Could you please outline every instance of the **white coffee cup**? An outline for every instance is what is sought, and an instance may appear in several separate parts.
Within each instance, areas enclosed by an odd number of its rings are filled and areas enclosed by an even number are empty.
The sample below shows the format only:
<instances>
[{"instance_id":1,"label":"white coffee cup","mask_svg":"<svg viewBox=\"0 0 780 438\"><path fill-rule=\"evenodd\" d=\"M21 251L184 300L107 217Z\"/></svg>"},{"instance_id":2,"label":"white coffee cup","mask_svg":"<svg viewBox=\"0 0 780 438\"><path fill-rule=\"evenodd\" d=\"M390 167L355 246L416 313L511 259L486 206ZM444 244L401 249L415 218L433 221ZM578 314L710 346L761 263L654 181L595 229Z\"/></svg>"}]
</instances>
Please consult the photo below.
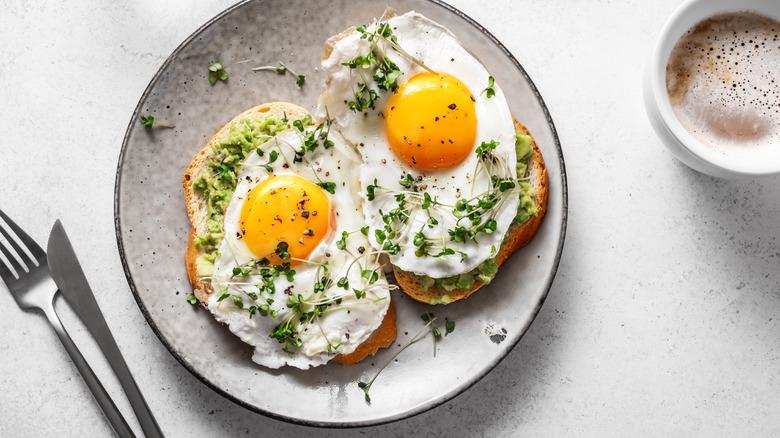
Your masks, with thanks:
<instances>
[{"instance_id":1,"label":"white coffee cup","mask_svg":"<svg viewBox=\"0 0 780 438\"><path fill-rule=\"evenodd\" d=\"M725 153L705 144L693 136L682 124L673 111L666 85L666 67L673 48L683 35L694 25L716 14L731 12L750 11L765 15L780 21L780 0L741 0L737 3L733 0L688 0L673 13L662 30L645 68L644 83L644 98L646 110L651 123L657 134L676 158L697 171L717 177L734 178L752 178L780 173L780 146L760 149L753 152L735 155Z\"/></svg>"}]
</instances>

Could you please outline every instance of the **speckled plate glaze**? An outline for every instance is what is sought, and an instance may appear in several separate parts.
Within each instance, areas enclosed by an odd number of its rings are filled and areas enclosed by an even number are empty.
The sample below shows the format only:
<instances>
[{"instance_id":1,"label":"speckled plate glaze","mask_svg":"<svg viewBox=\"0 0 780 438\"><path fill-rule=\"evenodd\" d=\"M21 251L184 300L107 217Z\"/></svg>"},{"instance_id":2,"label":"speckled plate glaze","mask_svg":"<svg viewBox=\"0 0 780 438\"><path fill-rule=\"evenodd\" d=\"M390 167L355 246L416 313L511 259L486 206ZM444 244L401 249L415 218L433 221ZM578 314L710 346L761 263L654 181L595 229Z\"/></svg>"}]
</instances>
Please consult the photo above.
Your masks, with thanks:
<instances>
[{"instance_id":1,"label":"speckled plate glaze","mask_svg":"<svg viewBox=\"0 0 780 438\"><path fill-rule=\"evenodd\" d=\"M316 2L301 0L265 0L240 3L222 13L193 33L166 60L142 96L126 132L118 164L115 193L115 216L118 246L130 288L151 327L174 356L199 379L225 397L249 409L282 420L314 426L344 427L373 425L401 419L429 410L469 388L498 364L516 344L535 317L552 284L562 250L566 226L567 196L564 162L555 127L537 89L516 59L488 32L464 14L441 2L401 0L393 3L399 14L413 9L448 27L486 65L508 96L511 112L532 130L546 159L550 180L549 210L536 238L503 266L493 283L468 299L445 306L426 306L396 294L399 334L395 345L353 367L331 364L306 371L293 369L269 370L252 363L250 349L214 320L207 311L184 300L191 290L182 261L190 228L181 187L181 177L190 160L222 125L244 110L265 101L280 100L294 102L313 111L324 77L318 66L325 39L353 25L365 23L382 14L386 0ZM356 382L369 380L381 366L424 325L419 316L427 311L456 322L456 330L438 343L434 358L430 334L404 351L383 372L371 388L372 403L368 404ZM280 62L307 76L306 84L299 89L290 75L251 71L251 67ZM228 67L229 80L210 85L207 66L218 60L227 65L248 58L251 62ZM145 129L138 118L147 114L176 125L176 129Z\"/></svg>"}]
</instances>

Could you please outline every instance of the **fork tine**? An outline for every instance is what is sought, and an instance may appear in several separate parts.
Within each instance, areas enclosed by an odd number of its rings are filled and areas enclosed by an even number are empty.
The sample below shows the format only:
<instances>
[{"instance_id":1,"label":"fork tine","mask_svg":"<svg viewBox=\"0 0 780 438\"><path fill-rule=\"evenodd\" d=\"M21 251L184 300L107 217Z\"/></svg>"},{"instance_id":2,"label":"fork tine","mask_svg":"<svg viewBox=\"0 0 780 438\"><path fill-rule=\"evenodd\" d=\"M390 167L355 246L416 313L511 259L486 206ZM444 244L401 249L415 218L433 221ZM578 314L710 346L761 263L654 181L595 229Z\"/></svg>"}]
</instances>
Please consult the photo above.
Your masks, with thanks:
<instances>
[{"instance_id":1,"label":"fork tine","mask_svg":"<svg viewBox=\"0 0 780 438\"><path fill-rule=\"evenodd\" d=\"M18 278L26 271L19 263L11 252L5 245L4 243L0 242L0 253L2 253L8 261L6 264L1 258L0 261L0 275L6 283L6 285L10 285L10 283ZM9 264L16 272L16 276L8 266ZM0 231L3 231L3 235L6 235L2 227L0 227Z\"/></svg>"},{"instance_id":2,"label":"fork tine","mask_svg":"<svg viewBox=\"0 0 780 438\"><path fill-rule=\"evenodd\" d=\"M8 261L11 266L16 272L17 276L20 276L27 271L27 267L22 265L7 246L0 241L0 250ZM29 257L25 254L6 230L4 226L0 225L0 232L20 257L25 257L21 260L29 259ZM0 265L5 266L5 263L0 263ZM6 278L5 273L2 278Z\"/></svg>"},{"instance_id":3,"label":"fork tine","mask_svg":"<svg viewBox=\"0 0 780 438\"><path fill-rule=\"evenodd\" d=\"M2 260L0 260L0 278L2 278L6 285L10 287L10 283L14 281L18 278L18 274L14 276L14 274ZM0 252L2 252L10 262L12 265L16 262L14 258L10 257L4 245L0 244ZM14 267L17 273L22 272L18 268Z\"/></svg>"},{"instance_id":4,"label":"fork tine","mask_svg":"<svg viewBox=\"0 0 780 438\"><path fill-rule=\"evenodd\" d=\"M32 264L40 265L45 263L46 255L40 246L27 234L18 226L0 209L0 216L18 237L36 259ZM19 249L15 241L6 235L6 237L12 244L19 255L23 260L28 256L24 251Z\"/></svg>"}]
</instances>

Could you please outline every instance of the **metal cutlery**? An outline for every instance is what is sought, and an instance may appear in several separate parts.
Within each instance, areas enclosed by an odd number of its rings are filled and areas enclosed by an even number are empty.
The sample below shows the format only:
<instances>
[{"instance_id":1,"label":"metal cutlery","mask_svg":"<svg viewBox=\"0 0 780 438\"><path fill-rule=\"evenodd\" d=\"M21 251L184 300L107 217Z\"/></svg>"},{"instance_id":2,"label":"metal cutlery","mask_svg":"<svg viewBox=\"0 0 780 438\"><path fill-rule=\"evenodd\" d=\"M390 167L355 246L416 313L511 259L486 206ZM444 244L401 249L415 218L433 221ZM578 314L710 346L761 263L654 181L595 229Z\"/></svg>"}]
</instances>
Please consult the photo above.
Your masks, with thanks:
<instances>
[{"instance_id":1,"label":"metal cutlery","mask_svg":"<svg viewBox=\"0 0 780 438\"><path fill-rule=\"evenodd\" d=\"M25 310L40 310L46 316L101 409L116 433L120 437L134 437L135 435L101 383L65 329L56 313L53 304L58 288L50 273L45 252L20 228L0 210L0 216L8 228L7 230L0 222L0 234L8 243L0 242L0 251L7 261L0 260L0 275L19 306Z\"/></svg>"},{"instance_id":2,"label":"metal cutlery","mask_svg":"<svg viewBox=\"0 0 780 438\"><path fill-rule=\"evenodd\" d=\"M164 436L138 387L111 333L79 263L77 257L61 223L58 219L52 228L47 247L49 270L59 289L77 315L79 316L93 336L118 378L146 436L150 438Z\"/></svg>"}]
</instances>

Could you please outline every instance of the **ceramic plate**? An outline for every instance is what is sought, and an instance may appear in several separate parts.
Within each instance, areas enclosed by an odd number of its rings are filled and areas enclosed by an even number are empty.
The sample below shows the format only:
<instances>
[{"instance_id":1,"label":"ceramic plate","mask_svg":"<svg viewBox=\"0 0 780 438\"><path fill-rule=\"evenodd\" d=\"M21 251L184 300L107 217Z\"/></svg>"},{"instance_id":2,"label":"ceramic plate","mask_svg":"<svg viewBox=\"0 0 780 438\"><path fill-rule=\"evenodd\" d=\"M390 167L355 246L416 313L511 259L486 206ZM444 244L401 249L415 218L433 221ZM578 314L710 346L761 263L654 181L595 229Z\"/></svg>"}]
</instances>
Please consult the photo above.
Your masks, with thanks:
<instances>
[{"instance_id":1,"label":"ceramic plate","mask_svg":"<svg viewBox=\"0 0 780 438\"><path fill-rule=\"evenodd\" d=\"M295 102L313 111L324 78L318 64L325 39L353 25L366 23L382 14L387 1L344 1L267 0L239 3L208 22L179 46L160 68L141 98L126 133L118 165L115 192L115 218L119 250L130 287L149 324L172 354L194 375L223 396L251 410L283 420L310 425L345 427L377 424L405 418L441 404L470 387L504 358L530 325L551 286L559 262L565 233L567 206L566 181L562 153L552 120L536 88L517 60L481 26L452 7L438 2L402 0L393 3L399 14L413 9L448 27L487 66L507 95L512 113L532 131L546 159L550 180L549 210L536 238L508 261L491 284L468 299L445 306L426 306L396 294L399 334L395 345L352 367L331 364L305 371L293 369L268 370L251 362L251 350L211 317L208 312L185 301L191 289L182 261L190 228L181 187L181 177L189 162L219 128L237 114L262 102L276 100ZM424 325L419 315L427 311L456 322L455 331L438 342L435 358L430 335L403 351L382 373L371 389L370 405L356 382L370 380L379 368ZM307 77L301 89L290 75L251 71L252 67L281 62ZM227 67L228 81L209 84L207 66L219 60L225 65L247 59L252 61ZM147 114L176 125L175 129L145 129L139 117Z\"/></svg>"}]
</instances>

